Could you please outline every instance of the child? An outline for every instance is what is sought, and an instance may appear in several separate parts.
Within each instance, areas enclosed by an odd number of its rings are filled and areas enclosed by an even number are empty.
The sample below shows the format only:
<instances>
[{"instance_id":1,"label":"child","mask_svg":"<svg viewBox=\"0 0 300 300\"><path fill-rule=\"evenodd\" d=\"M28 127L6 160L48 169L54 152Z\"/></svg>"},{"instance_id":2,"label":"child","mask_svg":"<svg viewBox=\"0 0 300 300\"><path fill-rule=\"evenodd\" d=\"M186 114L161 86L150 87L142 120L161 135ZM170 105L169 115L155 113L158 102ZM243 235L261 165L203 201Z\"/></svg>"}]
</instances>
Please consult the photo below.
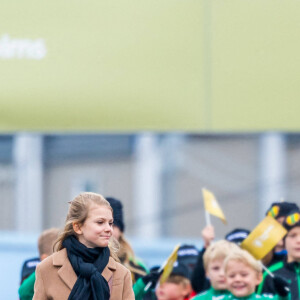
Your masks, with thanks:
<instances>
[{"instance_id":1,"label":"child","mask_svg":"<svg viewBox=\"0 0 300 300\"><path fill-rule=\"evenodd\" d=\"M224 300L229 299L245 299L243 300L261 299L288 300L288 292L284 290L284 286L279 282L276 285L276 292L281 295L267 296L263 295L261 296L256 294L255 291L257 285L261 282L262 278L262 264L258 261L250 254L246 251L238 248L231 252L227 257L224 262L224 266L226 281L227 289L231 292L223 298Z\"/></svg>"},{"instance_id":2,"label":"child","mask_svg":"<svg viewBox=\"0 0 300 300\"><path fill-rule=\"evenodd\" d=\"M273 202L268 210L267 209L266 215L270 216L277 220L280 224L283 224L285 218L295 211L299 210L299 206L295 203L289 202L274 202L274 204ZM287 255L283 239L262 259L263 264L266 266L270 266L274 264L284 260Z\"/></svg>"},{"instance_id":3,"label":"child","mask_svg":"<svg viewBox=\"0 0 300 300\"><path fill-rule=\"evenodd\" d=\"M210 245L205 252L203 256L204 268L207 276L210 280L211 287L207 291L200 294L193 298L193 300L218 299L222 299L227 292L226 289L227 288L226 284L224 271L223 266L224 259L235 249L239 247L235 244L224 240L219 241Z\"/></svg>"},{"instance_id":4,"label":"child","mask_svg":"<svg viewBox=\"0 0 300 300\"><path fill-rule=\"evenodd\" d=\"M197 294L204 291L208 290L211 286L209 280L205 276L205 271L203 263L203 256L205 252L208 247L212 242L215 236L214 227L208 224L202 231L202 236L204 244L203 248L200 252L191 277L191 281L193 289ZM230 232L225 236L225 240L232 242L236 244L240 244L248 235L251 232L245 229L237 228Z\"/></svg>"},{"instance_id":5,"label":"child","mask_svg":"<svg viewBox=\"0 0 300 300\"><path fill-rule=\"evenodd\" d=\"M123 212L123 205L121 201L115 198L111 197L106 197L106 199L110 204L113 210L114 225L113 226L113 235L115 239L119 242L120 248L118 252L118 257L122 265L126 267L131 273L132 280L133 284L141 277L147 275L148 271L145 265L138 259L136 257L132 248L130 244L127 240L124 235L125 226Z\"/></svg>"},{"instance_id":6,"label":"child","mask_svg":"<svg viewBox=\"0 0 300 300\"><path fill-rule=\"evenodd\" d=\"M157 288L155 293L157 298L157 300L183 300L187 298L191 292L191 285L190 281L187 277L180 275L172 274L164 283Z\"/></svg>"},{"instance_id":7,"label":"child","mask_svg":"<svg viewBox=\"0 0 300 300\"><path fill-rule=\"evenodd\" d=\"M56 228L52 228L41 232L43 233L39 236L38 243L38 247L40 259L41 262L43 260L53 253L53 247L55 242L58 237L59 231L60 230ZM19 294L20 300L32 300L34 292L35 275L35 271L23 281L19 289Z\"/></svg>"},{"instance_id":8,"label":"child","mask_svg":"<svg viewBox=\"0 0 300 300\"><path fill-rule=\"evenodd\" d=\"M272 273L285 279L290 282L291 295L291 299L300 299L300 295L299 291L300 285L299 283L300 279L300 210L296 210L284 219L283 225L287 230L288 232L284 239L284 243L287 251L287 256L285 260L272 265L269 269ZM259 285L258 292L259 294L264 293L275 293L276 289L276 285L271 278L266 272L263 278L263 282Z\"/></svg>"},{"instance_id":9,"label":"child","mask_svg":"<svg viewBox=\"0 0 300 300\"><path fill-rule=\"evenodd\" d=\"M36 280L34 290L34 300L61 299L69 300L82 299L105 300L134 300L131 277L129 270L116 261L118 261L115 249L111 244L111 240L113 228L113 212L109 202L104 199L104 197L98 194L85 192L80 194L71 201L66 219L64 230L58 239L56 244L57 248L56 252L44 260L37 266L36 273Z\"/></svg>"},{"instance_id":10,"label":"child","mask_svg":"<svg viewBox=\"0 0 300 300\"><path fill-rule=\"evenodd\" d=\"M153 291L159 279L162 272L159 272L159 267L152 268L150 274L143 277L138 280L134 287L135 295L135 300L149 299L154 300L184 300L189 299L192 289L190 281L188 277L189 275L189 270L187 266L177 262L172 271L170 275L165 282L157 287L155 291ZM146 294L144 289L150 281L152 283L151 287Z\"/></svg>"}]
</instances>

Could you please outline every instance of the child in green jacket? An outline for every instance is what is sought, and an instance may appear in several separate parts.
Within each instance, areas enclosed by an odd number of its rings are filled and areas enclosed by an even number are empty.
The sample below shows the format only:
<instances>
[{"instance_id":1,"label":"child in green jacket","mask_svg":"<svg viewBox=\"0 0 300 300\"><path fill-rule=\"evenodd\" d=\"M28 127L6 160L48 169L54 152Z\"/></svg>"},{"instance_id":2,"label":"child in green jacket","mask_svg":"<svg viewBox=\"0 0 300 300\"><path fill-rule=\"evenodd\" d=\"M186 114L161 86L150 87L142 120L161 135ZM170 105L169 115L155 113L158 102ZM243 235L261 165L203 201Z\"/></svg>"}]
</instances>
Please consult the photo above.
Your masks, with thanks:
<instances>
[{"instance_id":1,"label":"child in green jacket","mask_svg":"<svg viewBox=\"0 0 300 300\"><path fill-rule=\"evenodd\" d=\"M283 286L287 283L278 281L276 284L277 295L257 295L255 292L257 286L261 282L262 278L262 264L254 258L251 254L244 250L240 249L236 249L226 258L224 262L224 266L227 288L230 293L224 297L224 300L230 300L241 299L245 300L262 299L287 300L289 299L289 290L287 286Z\"/></svg>"},{"instance_id":2,"label":"child in green jacket","mask_svg":"<svg viewBox=\"0 0 300 300\"><path fill-rule=\"evenodd\" d=\"M225 275L223 265L224 260L234 249L238 249L238 246L236 244L229 242L225 240L221 240L214 243L209 246L205 252L203 258L204 268L206 273L206 277L209 278L211 286L210 289L192 298L194 300L198 300L223 299L227 293L226 287Z\"/></svg>"}]
</instances>

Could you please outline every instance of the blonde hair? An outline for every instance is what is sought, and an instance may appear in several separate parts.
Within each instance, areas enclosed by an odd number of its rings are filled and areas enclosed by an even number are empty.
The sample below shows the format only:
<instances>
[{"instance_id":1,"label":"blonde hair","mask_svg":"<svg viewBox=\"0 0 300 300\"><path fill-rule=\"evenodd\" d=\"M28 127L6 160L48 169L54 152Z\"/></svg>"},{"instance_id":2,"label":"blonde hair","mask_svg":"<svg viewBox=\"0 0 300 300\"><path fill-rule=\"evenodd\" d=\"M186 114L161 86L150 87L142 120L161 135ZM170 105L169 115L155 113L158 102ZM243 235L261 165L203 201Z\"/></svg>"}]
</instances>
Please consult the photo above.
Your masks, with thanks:
<instances>
[{"instance_id":1,"label":"blonde hair","mask_svg":"<svg viewBox=\"0 0 300 300\"><path fill-rule=\"evenodd\" d=\"M262 263L254 258L248 251L238 248L229 254L226 258L224 262L224 266L225 274L227 269L229 261L236 261L241 262L248 266L252 269L258 273L261 273L262 271Z\"/></svg>"},{"instance_id":2,"label":"blonde hair","mask_svg":"<svg viewBox=\"0 0 300 300\"><path fill-rule=\"evenodd\" d=\"M59 233L59 229L57 228L49 228L51 229L44 230L41 234L38 239L38 248L40 257L44 254L48 255L48 256L52 254L55 241L57 240Z\"/></svg>"},{"instance_id":3,"label":"blonde hair","mask_svg":"<svg viewBox=\"0 0 300 300\"><path fill-rule=\"evenodd\" d=\"M107 207L113 214L113 211L109 203L102 195L90 192L83 192L74 198L69 204L70 204L63 231L62 232L55 243L55 250L58 251L64 248L62 244L64 240L68 237L72 235L77 236L73 228L73 224L77 223L81 225L86 221L91 205L97 205ZM108 246L110 250L110 255L117 261L119 261L117 254L119 248L118 243L113 237L110 241Z\"/></svg>"},{"instance_id":4,"label":"blonde hair","mask_svg":"<svg viewBox=\"0 0 300 300\"><path fill-rule=\"evenodd\" d=\"M146 271L144 271L138 268L134 267L134 265L130 263L131 260L134 264L138 264L135 260L135 255L133 250L130 244L125 238L123 233L121 232L118 242L119 242L120 248L118 254L119 259L122 264L128 269L131 271L133 277L132 280L135 281L134 275L135 273L144 276L147 274Z\"/></svg>"},{"instance_id":5,"label":"blonde hair","mask_svg":"<svg viewBox=\"0 0 300 300\"><path fill-rule=\"evenodd\" d=\"M239 249L239 247L235 244L226 240L219 240L219 241L212 243L206 250L203 256L204 269L207 270L208 266L210 262L219 259L224 259L235 249Z\"/></svg>"}]
</instances>

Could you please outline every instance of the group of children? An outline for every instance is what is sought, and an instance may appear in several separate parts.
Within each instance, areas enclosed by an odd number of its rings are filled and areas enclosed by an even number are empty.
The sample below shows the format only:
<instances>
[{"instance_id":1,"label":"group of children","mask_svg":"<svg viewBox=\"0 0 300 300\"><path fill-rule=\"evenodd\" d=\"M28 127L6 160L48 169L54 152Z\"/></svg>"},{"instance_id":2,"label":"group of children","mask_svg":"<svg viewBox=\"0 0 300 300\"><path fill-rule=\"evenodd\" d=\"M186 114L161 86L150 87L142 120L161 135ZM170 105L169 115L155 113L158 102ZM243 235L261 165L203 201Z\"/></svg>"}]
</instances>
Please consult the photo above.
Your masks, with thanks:
<instances>
[{"instance_id":1,"label":"group of children","mask_svg":"<svg viewBox=\"0 0 300 300\"><path fill-rule=\"evenodd\" d=\"M161 272L158 266L149 271L140 261L135 258L132 248L123 235L124 227L121 202L110 197L109 202L113 209L115 239L119 240L121 248L119 259L124 266L131 271L134 296L136 300L202 300L211 299L215 300L240 299L250 300L255 299L300 300L300 209L295 203L281 202L273 203L267 213L278 221L286 228L288 233L284 238L262 261L258 261L249 253L238 245L245 239L250 232L244 229L237 229L226 235L225 239L214 242L214 230L212 226L207 226L202 232L204 243L204 248L200 252L192 245L180 247L176 264L172 272L164 283L158 284ZM32 299L35 276L34 274L22 283L19 292L20 300ZM268 267L268 271L263 272L264 265ZM46 251L40 250L41 259L43 259L42 253ZM51 251L47 250L45 255L50 255ZM53 235L58 235L56 230ZM148 292L144 287L149 287Z\"/></svg>"},{"instance_id":2,"label":"group of children","mask_svg":"<svg viewBox=\"0 0 300 300\"><path fill-rule=\"evenodd\" d=\"M214 230L212 226L207 226L202 232L204 243L204 248L199 252L197 261L194 267L191 276L181 276L181 279L174 282L172 273L166 282L161 285L157 285L155 292L156 297L149 298L147 299L168 300L205 300L211 299L215 300L238 299L250 300L255 299L300 300L300 210L296 203L281 202L277 202L272 204L266 214L274 218L286 228L288 234L261 261L256 260L250 253L240 247L240 243L245 239L250 232L244 229L237 229L229 233L224 239L213 243L214 235ZM144 277L147 279L154 276L151 274ZM138 300L147 298L136 297ZM174 291L180 291L175 296ZM145 284L148 283L145 279Z\"/></svg>"}]
</instances>

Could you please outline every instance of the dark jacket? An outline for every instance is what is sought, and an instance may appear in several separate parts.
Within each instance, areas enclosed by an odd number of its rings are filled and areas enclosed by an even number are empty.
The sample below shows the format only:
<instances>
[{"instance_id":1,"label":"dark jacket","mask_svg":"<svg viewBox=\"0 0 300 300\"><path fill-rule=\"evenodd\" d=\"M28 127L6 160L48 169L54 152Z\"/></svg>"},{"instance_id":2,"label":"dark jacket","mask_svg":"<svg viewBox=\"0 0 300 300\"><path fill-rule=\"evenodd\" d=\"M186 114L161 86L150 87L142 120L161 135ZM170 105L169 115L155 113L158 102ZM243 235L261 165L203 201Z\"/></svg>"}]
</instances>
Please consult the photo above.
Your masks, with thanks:
<instances>
[{"instance_id":1,"label":"dark jacket","mask_svg":"<svg viewBox=\"0 0 300 300\"><path fill-rule=\"evenodd\" d=\"M199 253L196 265L195 266L192 275L191 282L193 290L198 294L199 293L208 290L210 287L210 283L208 279L206 278L205 271L203 263L203 256L205 252L206 249L204 247Z\"/></svg>"},{"instance_id":2,"label":"dark jacket","mask_svg":"<svg viewBox=\"0 0 300 300\"><path fill-rule=\"evenodd\" d=\"M296 262L287 263L286 260L277 263L269 267L269 271L278 276L280 276L286 280L290 283L291 299L300 299L300 294L299 290L300 286L300 264ZM262 281L258 288L257 293L260 294L277 294L274 284L273 280L268 273L264 272Z\"/></svg>"}]
</instances>

